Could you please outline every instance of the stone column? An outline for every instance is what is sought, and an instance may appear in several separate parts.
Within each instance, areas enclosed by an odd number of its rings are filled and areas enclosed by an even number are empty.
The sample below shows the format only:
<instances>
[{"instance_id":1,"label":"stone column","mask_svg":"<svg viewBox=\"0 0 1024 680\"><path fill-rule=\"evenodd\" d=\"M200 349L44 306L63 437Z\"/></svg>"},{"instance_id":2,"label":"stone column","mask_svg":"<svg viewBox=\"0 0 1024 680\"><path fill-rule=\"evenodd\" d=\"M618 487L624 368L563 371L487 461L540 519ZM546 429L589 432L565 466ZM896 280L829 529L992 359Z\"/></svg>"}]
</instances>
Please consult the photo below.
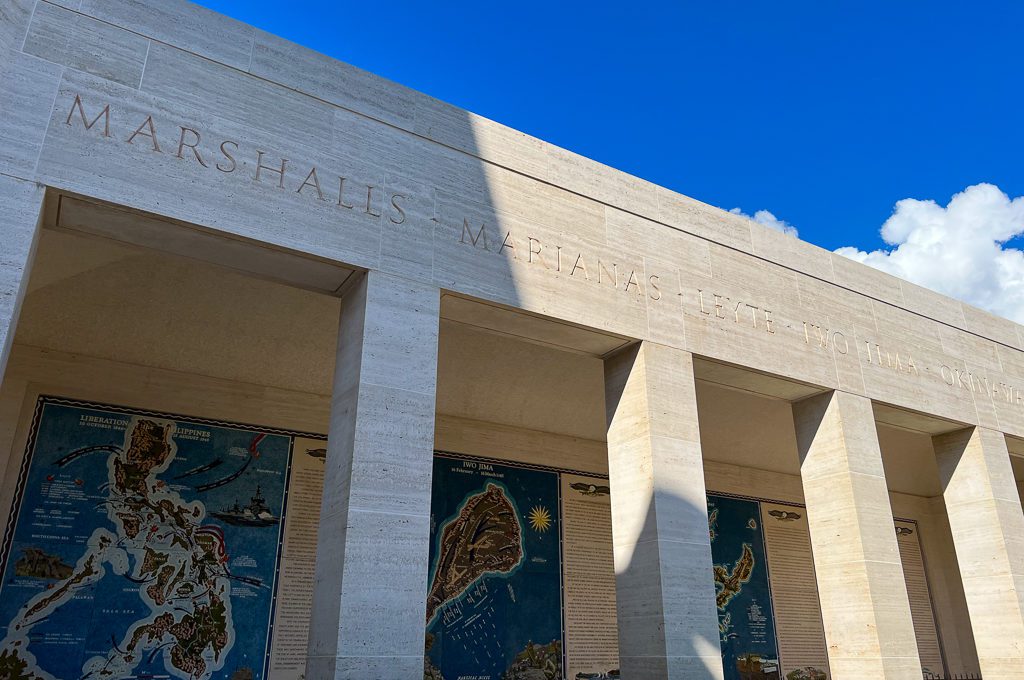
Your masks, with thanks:
<instances>
[{"instance_id":1,"label":"stone column","mask_svg":"<svg viewBox=\"0 0 1024 680\"><path fill-rule=\"evenodd\" d=\"M423 670L431 482L440 294L439 289L371 270L343 298L333 389L317 559L306 678L317 680L422 677Z\"/></svg>"},{"instance_id":2,"label":"stone column","mask_svg":"<svg viewBox=\"0 0 1024 680\"><path fill-rule=\"evenodd\" d=\"M933 439L943 490L944 499L983 677L1004 680L1024 678L1024 514L1018 494L1004 435L999 432L982 428L972 428L938 436Z\"/></svg>"},{"instance_id":3,"label":"stone column","mask_svg":"<svg viewBox=\"0 0 1024 680\"><path fill-rule=\"evenodd\" d=\"M690 353L645 341L608 358L605 363L608 440L620 662L623 678L718 680L723 677L702 461L692 361Z\"/></svg>"},{"instance_id":4,"label":"stone column","mask_svg":"<svg viewBox=\"0 0 1024 680\"><path fill-rule=\"evenodd\" d=\"M871 403L867 398L843 392L831 392L796 402L793 408L810 536L831 672L833 680L860 680L864 678L884 678L888 680L921 680L922 672Z\"/></svg>"},{"instance_id":5,"label":"stone column","mask_svg":"<svg viewBox=\"0 0 1024 680\"><path fill-rule=\"evenodd\" d=\"M0 242L0 382L3 377L9 356L21 303L27 289L30 267L34 256L42 216L44 189L36 183L17 179L6 175L0 175L0 204L4 208L0 220L0 233L4 234Z\"/></svg>"}]
</instances>

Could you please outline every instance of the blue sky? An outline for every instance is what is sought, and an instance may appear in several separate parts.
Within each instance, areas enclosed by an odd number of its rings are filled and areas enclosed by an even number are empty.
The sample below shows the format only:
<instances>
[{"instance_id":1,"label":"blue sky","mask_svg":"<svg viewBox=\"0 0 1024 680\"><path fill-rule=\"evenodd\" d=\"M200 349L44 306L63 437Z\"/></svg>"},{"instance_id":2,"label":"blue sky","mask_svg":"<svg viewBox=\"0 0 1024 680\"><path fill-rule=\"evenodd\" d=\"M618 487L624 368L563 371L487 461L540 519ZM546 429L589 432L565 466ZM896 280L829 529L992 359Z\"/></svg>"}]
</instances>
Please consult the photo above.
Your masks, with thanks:
<instances>
[{"instance_id":1,"label":"blue sky","mask_svg":"<svg viewBox=\"0 0 1024 680\"><path fill-rule=\"evenodd\" d=\"M290 4L260 0L201 0L207 6L340 59L620 169L726 209L766 210L798 228L801 238L829 249L852 245L865 252L886 246L878 232L900 199L932 199L944 207L953 195L981 182L994 184L1010 197L1024 195L1024 145L1021 26L1024 21L1024 4L1009 2L734 2L616 3L346 2L314 0ZM896 260L886 258L881 267L897 268ZM898 273L913 279L906 264Z\"/></svg>"}]
</instances>

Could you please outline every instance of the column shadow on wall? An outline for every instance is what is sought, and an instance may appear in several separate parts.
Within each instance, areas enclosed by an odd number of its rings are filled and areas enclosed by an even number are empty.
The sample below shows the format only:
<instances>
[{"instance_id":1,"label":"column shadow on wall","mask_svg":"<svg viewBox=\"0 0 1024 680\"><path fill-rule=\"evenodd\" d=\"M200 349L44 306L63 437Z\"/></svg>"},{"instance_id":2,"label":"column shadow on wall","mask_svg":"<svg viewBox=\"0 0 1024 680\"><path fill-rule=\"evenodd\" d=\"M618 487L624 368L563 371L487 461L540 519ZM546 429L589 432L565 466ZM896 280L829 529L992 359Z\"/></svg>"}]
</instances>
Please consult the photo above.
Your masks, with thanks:
<instances>
[{"instance_id":1,"label":"column shadow on wall","mask_svg":"<svg viewBox=\"0 0 1024 680\"><path fill-rule=\"evenodd\" d=\"M650 677L682 678L698 680L722 680L720 638L707 635L704 631L718 629L707 620L717 614L706 605L716 600L710 545L666 539L642 539L630 551L616 545L616 572L618 619L620 648L635 650L632 656L619 654L623 678ZM681 527L687 532L697 529L708 531L708 513L706 504L700 507L672 492L656 491L657 499L649 499L640 537L656 536L665 532L665 523Z\"/></svg>"}]
</instances>

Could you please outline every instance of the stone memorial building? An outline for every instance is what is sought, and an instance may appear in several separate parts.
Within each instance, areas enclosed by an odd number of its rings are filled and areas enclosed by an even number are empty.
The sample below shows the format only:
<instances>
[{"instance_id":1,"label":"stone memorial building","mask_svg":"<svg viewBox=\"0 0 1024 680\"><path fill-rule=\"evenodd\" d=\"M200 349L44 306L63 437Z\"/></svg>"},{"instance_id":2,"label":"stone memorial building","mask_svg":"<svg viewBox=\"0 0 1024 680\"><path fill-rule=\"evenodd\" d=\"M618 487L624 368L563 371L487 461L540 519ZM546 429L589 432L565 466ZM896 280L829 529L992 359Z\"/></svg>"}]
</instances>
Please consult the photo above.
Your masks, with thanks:
<instances>
[{"instance_id":1,"label":"stone memorial building","mask_svg":"<svg viewBox=\"0 0 1024 680\"><path fill-rule=\"evenodd\" d=\"M0 4L0 471L4 534L0 563L0 678L74 680L79 678L549 680L565 678L788 680L1024 677L1024 328L747 220L612 169L181 0L3 0Z\"/></svg>"}]
</instances>

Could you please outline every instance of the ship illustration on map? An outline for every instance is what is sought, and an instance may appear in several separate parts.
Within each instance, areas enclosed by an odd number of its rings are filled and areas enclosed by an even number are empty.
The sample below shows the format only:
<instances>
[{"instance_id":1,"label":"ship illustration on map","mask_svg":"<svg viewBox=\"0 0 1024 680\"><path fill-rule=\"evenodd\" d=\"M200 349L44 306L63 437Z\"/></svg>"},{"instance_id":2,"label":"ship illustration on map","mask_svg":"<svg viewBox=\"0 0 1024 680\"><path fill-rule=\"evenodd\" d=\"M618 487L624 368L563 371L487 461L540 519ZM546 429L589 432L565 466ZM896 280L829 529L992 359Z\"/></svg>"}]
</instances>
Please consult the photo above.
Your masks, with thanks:
<instances>
[{"instance_id":1,"label":"ship illustration on map","mask_svg":"<svg viewBox=\"0 0 1024 680\"><path fill-rule=\"evenodd\" d=\"M489 574L506 574L512 572L523 560L522 526L512 503L501 486L490 482L483 491L468 498L457 515L450 519L442 529L436 565L432 576L427 601L426 619L428 625L440 608L463 595L480 577Z\"/></svg>"},{"instance_id":2,"label":"ship illustration on map","mask_svg":"<svg viewBox=\"0 0 1024 680\"><path fill-rule=\"evenodd\" d=\"M236 499L233 507L210 513L212 517L236 526L263 527L279 524L280 518L273 515L271 509L262 495L260 486L257 485L256 492L250 499L250 503L245 506L240 506Z\"/></svg>"}]
</instances>

